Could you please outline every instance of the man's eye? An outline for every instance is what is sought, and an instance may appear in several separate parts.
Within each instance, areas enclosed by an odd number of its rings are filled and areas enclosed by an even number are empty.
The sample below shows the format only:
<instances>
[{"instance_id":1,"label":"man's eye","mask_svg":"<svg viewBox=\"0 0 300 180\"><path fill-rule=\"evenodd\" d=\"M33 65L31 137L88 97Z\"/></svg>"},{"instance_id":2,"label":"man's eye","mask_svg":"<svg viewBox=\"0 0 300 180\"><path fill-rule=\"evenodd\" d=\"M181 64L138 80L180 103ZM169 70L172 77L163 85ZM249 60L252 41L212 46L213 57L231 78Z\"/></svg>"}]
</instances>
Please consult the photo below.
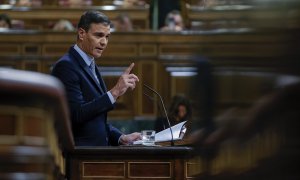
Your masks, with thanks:
<instances>
[{"instance_id":1,"label":"man's eye","mask_svg":"<svg viewBox=\"0 0 300 180\"><path fill-rule=\"evenodd\" d=\"M93 34L97 37L104 37L104 34L98 33Z\"/></svg>"}]
</instances>

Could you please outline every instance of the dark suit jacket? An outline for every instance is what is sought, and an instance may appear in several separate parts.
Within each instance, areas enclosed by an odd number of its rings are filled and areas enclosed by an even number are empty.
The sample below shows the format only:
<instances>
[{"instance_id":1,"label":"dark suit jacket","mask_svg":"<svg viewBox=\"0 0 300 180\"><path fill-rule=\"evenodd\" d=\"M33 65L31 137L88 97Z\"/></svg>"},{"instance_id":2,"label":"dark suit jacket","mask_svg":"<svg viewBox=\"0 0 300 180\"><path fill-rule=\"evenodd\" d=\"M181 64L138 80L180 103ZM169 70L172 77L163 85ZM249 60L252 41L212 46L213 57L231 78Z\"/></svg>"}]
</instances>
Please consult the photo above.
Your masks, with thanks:
<instances>
[{"instance_id":1,"label":"dark suit jacket","mask_svg":"<svg viewBox=\"0 0 300 180\"><path fill-rule=\"evenodd\" d=\"M100 84L96 81L89 68L83 59L75 49L72 46L67 53L57 61L52 70L52 74L61 80L65 87L67 99L69 104L71 118L72 124L72 128L76 146L97 146L118 145L118 140L122 133L119 130L107 123L107 112L114 107L109 98L106 87L97 68L96 71Z\"/></svg>"}]
</instances>

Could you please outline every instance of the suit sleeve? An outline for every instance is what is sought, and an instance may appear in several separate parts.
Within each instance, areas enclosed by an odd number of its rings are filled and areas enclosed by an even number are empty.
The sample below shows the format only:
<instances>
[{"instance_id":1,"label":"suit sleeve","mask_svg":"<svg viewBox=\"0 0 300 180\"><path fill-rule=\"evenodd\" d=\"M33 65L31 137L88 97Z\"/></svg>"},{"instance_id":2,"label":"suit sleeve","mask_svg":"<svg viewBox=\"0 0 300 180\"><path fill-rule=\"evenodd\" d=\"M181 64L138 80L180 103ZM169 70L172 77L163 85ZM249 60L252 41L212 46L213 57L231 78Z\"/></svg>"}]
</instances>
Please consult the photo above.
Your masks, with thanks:
<instances>
[{"instance_id":1,"label":"suit sleeve","mask_svg":"<svg viewBox=\"0 0 300 180\"><path fill-rule=\"evenodd\" d=\"M82 123L88 121L92 119L99 114L104 113L110 110L114 107L106 93L91 100L87 102L84 98L82 92L81 85L80 81L81 81L79 73L76 69L73 64L67 61L61 61L57 63L53 69L52 74L61 80L65 87L66 92L72 118L73 123Z\"/></svg>"},{"instance_id":2,"label":"suit sleeve","mask_svg":"<svg viewBox=\"0 0 300 180\"><path fill-rule=\"evenodd\" d=\"M108 124L109 134L109 140L111 144L111 145L116 146L120 145L119 144L119 139L120 137L123 133L119 130L110 124Z\"/></svg>"}]
</instances>

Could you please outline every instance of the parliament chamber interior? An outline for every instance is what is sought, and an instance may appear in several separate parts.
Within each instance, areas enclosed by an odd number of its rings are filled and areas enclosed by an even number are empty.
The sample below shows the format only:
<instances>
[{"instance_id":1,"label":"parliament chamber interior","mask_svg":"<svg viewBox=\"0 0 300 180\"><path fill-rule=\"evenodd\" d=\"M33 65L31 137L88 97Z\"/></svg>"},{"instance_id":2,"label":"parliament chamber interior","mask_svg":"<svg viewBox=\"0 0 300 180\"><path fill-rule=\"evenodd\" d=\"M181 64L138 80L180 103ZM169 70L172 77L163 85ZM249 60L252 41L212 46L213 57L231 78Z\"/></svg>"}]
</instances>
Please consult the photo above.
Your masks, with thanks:
<instances>
[{"instance_id":1,"label":"parliament chamber interior","mask_svg":"<svg viewBox=\"0 0 300 180\"><path fill-rule=\"evenodd\" d=\"M153 179L246 180L300 180L299 164L300 160L300 29L300 1L294 0L104 0L0 0L0 25L9 22L7 26L0 27L0 179L46 180L131 179ZM54 63L61 58L76 41L77 31L77 23L81 15L88 10L100 11L108 16L112 23L108 44L101 57L95 59L107 88L111 89L128 66L134 61L135 65L132 71L139 79L134 90L129 90L115 102L115 108L108 113L107 122L116 127L126 134L156 128L156 122L169 115L173 97L180 95L188 99L191 105L191 113L186 122L186 132L181 140L158 142L155 146L133 145L105 146L75 146L72 125L67 98L64 86L59 79L51 75ZM158 96L148 91L145 85L152 87L162 97L163 106ZM176 14L180 19L177 25ZM164 111L164 105L169 112Z\"/></svg>"}]
</instances>

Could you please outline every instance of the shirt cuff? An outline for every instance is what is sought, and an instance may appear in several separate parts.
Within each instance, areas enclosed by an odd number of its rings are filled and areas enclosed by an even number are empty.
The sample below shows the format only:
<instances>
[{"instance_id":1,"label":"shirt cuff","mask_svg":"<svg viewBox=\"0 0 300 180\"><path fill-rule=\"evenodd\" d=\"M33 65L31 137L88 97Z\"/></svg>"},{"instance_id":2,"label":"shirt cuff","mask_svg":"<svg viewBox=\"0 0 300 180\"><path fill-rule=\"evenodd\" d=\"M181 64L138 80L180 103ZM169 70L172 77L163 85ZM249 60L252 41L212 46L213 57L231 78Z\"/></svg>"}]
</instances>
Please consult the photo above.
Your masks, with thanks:
<instances>
[{"instance_id":1,"label":"shirt cuff","mask_svg":"<svg viewBox=\"0 0 300 180\"><path fill-rule=\"evenodd\" d=\"M116 101L112 95L110 91L107 92L107 93L112 104L114 104Z\"/></svg>"}]
</instances>

